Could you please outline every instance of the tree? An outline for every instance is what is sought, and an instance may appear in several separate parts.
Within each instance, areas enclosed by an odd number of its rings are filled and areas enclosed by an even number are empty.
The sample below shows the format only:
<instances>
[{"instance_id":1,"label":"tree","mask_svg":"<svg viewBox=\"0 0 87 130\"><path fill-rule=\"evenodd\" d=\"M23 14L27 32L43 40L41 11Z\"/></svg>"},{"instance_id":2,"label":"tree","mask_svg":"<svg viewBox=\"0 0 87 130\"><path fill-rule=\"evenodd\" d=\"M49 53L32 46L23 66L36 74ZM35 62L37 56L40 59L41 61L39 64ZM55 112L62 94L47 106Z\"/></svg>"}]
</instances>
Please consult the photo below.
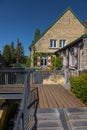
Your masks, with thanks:
<instances>
[{"instance_id":1,"label":"tree","mask_svg":"<svg viewBox=\"0 0 87 130\"><path fill-rule=\"evenodd\" d=\"M38 40L38 39L41 35L40 30L37 28L34 35L34 41L33 39L32 43Z\"/></svg>"},{"instance_id":2,"label":"tree","mask_svg":"<svg viewBox=\"0 0 87 130\"><path fill-rule=\"evenodd\" d=\"M24 48L21 42L20 43L18 39L17 43L16 52L16 58L17 62L24 63L25 58L24 53Z\"/></svg>"},{"instance_id":3,"label":"tree","mask_svg":"<svg viewBox=\"0 0 87 130\"><path fill-rule=\"evenodd\" d=\"M31 66L31 57L28 57L26 62L26 66L29 67Z\"/></svg>"},{"instance_id":4,"label":"tree","mask_svg":"<svg viewBox=\"0 0 87 130\"><path fill-rule=\"evenodd\" d=\"M11 60L11 54L9 45L6 44L3 49L3 56L8 64L10 64Z\"/></svg>"},{"instance_id":5,"label":"tree","mask_svg":"<svg viewBox=\"0 0 87 130\"><path fill-rule=\"evenodd\" d=\"M11 64L14 64L16 61L16 57L15 52L14 43L13 42L8 46L10 47L11 59Z\"/></svg>"}]
</instances>

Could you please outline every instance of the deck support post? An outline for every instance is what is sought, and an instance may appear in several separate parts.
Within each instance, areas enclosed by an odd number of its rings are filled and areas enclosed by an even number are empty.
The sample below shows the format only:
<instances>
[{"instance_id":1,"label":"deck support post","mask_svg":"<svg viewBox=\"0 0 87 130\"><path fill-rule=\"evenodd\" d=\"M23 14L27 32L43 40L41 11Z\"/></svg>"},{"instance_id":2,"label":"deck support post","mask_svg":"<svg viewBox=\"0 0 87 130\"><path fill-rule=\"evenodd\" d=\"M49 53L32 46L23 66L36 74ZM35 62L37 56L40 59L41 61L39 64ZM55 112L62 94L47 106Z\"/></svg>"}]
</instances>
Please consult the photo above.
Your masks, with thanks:
<instances>
[{"instance_id":1,"label":"deck support post","mask_svg":"<svg viewBox=\"0 0 87 130\"><path fill-rule=\"evenodd\" d=\"M65 81L65 85L68 81L68 69L66 68L64 68L64 73Z\"/></svg>"}]
</instances>

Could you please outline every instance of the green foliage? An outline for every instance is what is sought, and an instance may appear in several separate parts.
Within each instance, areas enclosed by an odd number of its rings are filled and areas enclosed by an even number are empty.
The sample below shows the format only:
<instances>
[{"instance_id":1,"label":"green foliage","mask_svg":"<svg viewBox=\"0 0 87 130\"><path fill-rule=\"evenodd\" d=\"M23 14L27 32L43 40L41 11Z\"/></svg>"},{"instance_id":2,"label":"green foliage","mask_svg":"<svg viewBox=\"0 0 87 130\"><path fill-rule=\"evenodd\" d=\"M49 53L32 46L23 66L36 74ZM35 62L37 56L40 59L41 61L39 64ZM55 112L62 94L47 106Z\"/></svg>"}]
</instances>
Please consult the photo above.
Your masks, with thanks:
<instances>
[{"instance_id":1,"label":"green foliage","mask_svg":"<svg viewBox=\"0 0 87 130\"><path fill-rule=\"evenodd\" d=\"M36 52L35 54L34 52L33 59L34 63L34 67L37 66L37 57L40 56L41 58L42 54L41 52Z\"/></svg>"},{"instance_id":2,"label":"green foliage","mask_svg":"<svg viewBox=\"0 0 87 130\"><path fill-rule=\"evenodd\" d=\"M10 45L6 44L3 48L3 56L8 64L11 65L13 65L16 61L16 57L14 45L13 41Z\"/></svg>"},{"instance_id":3,"label":"green foliage","mask_svg":"<svg viewBox=\"0 0 87 130\"><path fill-rule=\"evenodd\" d=\"M22 44L23 43L18 42L20 43L17 43L17 47L15 48L14 49L14 44L12 41L11 44L6 44L3 48L3 56L8 64L12 66L17 62L15 61L18 61L22 64L26 63L26 58L24 54L24 48Z\"/></svg>"},{"instance_id":4,"label":"green foliage","mask_svg":"<svg viewBox=\"0 0 87 130\"><path fill-rule=\"evenodd\" d=\"M26 66L29 67L31 66L31 57L28 57L26 62Z\"/></svg>"},{"instance_id":5,"label":"green foliage","mask_svg":"<svg viewBox=\"0 0 87 130\"><path fill-rule=\"evenodd\" d=\"M52 64L51 68L53 70L54 69L58 69L59 71L62 67L62 57L56 57L52 56L51 61L51 66Z\"/></svg>"},{"instance_id":6,"label":"green foliage","mask_svg":"<svg viewBox=\"0 0 87 130\"><path fill-rule=\"evenodd\" d=\"M16 51L16 55L17 61L21 62L19 63L24 63L25 58L24 53L24 48L22 44L23 43L18 42L20 43L17 43Z\"/></svg>"},{"instance_id":7,"label":"green foliage","mask_svg":"<svg viewBox=\"0 0 87 130\"><path fill-rule=\"evenodd\" d=\"M62 57L56 57L56 67L59 71L61 69L63 65L62 61L63 61Z\"/></svg>"},{"instance_id":8,"label":"green foliage","mask_svg":"<svg viewBox=\"0 0 87 130\"><path fill-rule=\"evenodd\" d=\"M10 49L11 57L10 63L13 65L16 61L16 56L15 55L16 51L15 53L14 43L12 42L10 46L9 44Z\"/></svg>"},{"instance_id":9,"label":"green foliage","mask_svg":"<svg viewBox=\"0 0 87 130\"><path fill-rule=\"evenodd\" d=\"M3 49L3 56L8 64L12 63L11 62L11 54L9 45L6 44Z\"/></svg>"},{"instance_id":10,"label":"green foliage","mask_svg":"<svg viewBox=\"0 0 87 130\"><path fill-rule=\"evenodd\" d=\"M50 66L51 70L54 70L56 67L56 57L52 56L51 59L51 68Z\"/></svg>"},{"instance_id":11,"label":"green foliage","mask_svg":"<svg viewBox=\"0 0 87 130\"><path fill-rule=\"evenodd\" d=\"M51 57L52 53L46 53L40 52L36 52L33 54L34 66L35 68L37 65L37 58L38 56L42 57L43 56L47 57L49 54Z\"/></svg>"},{"instance_id":12,"label":"green foliage","mask_svg":"<svg viewBox=\"0 0 87 130\"><path fill-rule=\"evenodd\" d=\"M77 77L70 79L71 89L71 90L76 96L77 97L81 99L86 105L87 103L87 73L86 73L84 74L83 74L78 77Z\"/></svg>"},{"instance_id":13,"label":"green foliage","mask_svg":"<svg viewBox=\"0 0 87 130\"><path fill-rule=\"evenodd\" d=\"M41 35L40 30L37 28L34 35L34 40L31 42L33 43L38 40L38 39Z\"/></svg>"},{"instance_id":14,"label":"green foliage","mask_svg":"<svg viewBox=\"0 0 87 130\"><path fill-rule=\"evenodd\" d=\"M34 66L35 68L37 65L37 57L40 56L40 57L45 56L46 57L50 55L51 57L51 67L48 67L48 69L52 70L56 69L60 70L62 67L62 57L57 57L52 55L52 53L47 53L37 52L33 54Z\"/></svg>"}]
</instances>

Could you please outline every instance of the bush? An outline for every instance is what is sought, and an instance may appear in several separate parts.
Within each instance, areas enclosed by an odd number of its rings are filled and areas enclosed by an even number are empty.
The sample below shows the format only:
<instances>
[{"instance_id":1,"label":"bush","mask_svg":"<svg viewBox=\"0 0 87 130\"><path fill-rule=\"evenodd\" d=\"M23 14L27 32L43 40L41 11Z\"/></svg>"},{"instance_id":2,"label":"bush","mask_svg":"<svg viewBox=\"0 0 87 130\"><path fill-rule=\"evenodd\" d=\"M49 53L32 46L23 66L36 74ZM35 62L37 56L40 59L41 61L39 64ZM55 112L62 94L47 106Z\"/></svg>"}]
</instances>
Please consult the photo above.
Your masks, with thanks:
<instances>
[{"instance_id":1,"label":"bush","mask_svg":"<svg viewBox=\"0 0 87 130\"><path fill-rule=\"evenodd\" d=\"M58 57L52 56L51 63L52 63L51 68L51 70L56 69L61 70L63 65L62 64L62 57Z\"/></svg>"},{"instance_id":2,"label":"bush","mask_svg":"<svg viewBox=\"0 0 87 130\"><path fill-rule=\"evenodd\" d=\"M31 57L28 57L26 62L26 66L29 67L31 66Z\"/></svg>"},{"instance_id":3,"label":"bush","mask_svg":"<svg viewBox=\"0 0 87 130\"><path fill-rule=\"evenodd\" d=\"M57 57L56 60L56 68L59 70L61 70L63 65L62 61L63 61L62 57Z\"/></svg>"},{"instance_id":4,"label":"bush","mask_svg":"<svg viewBox=\"0 0 87 130\"><path fill-rule=\"evenodd\" d=\"M76 95L76 97L80 98L86 105L87 103L87 73L86 73L84 74L83 74L78 77L77 77L70 79L70 81L71 87L70 87L72 92Z\"/></svg>"},{"instance_id":5,"label":"bush","mask_svg":"<svg viewBox=\"0 0 87 130\"><path fill-rule=\"evenodd\" d=\"M51 68L50 66L51 70L54 70L56 67L56 57L52 56L51 59Z\"/></svg>"}]
</instances>

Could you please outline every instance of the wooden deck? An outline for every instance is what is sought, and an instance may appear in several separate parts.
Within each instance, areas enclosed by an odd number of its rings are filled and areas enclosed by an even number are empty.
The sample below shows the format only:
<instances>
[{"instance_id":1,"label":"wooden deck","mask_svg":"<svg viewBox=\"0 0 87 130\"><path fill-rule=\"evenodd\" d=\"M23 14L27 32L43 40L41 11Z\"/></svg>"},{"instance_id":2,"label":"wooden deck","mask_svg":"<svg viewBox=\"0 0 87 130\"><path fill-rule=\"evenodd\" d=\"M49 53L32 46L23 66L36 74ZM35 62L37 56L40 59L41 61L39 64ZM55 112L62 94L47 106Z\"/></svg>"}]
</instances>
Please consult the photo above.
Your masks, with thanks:
<instances>
[{"instance_id":1,"label":"wooden deck","mask_svg":"<svg viewBox=\"0 0 87 130\"><path fill-rule=\"evenodd\" d=\"M39 101L38 104L38 108L69 108L80 107L84 107L85 105L80 101L70 92L60 85L36 85L33 87L37 88L38 96ZM37 97L33 95L33 98Z\"/></svg>"},{"instance_id":2,"label":"wooden deck","mask_svg":"<svg viewBox=\"0 0 87 130\"><path fill-rule=\"evenodd\" d=\"M22 93L23 91L23 85L21 84L15 84L9 85L11 84L7 85L0 85L0 93Z\"/></svg>"}]
</instances>

